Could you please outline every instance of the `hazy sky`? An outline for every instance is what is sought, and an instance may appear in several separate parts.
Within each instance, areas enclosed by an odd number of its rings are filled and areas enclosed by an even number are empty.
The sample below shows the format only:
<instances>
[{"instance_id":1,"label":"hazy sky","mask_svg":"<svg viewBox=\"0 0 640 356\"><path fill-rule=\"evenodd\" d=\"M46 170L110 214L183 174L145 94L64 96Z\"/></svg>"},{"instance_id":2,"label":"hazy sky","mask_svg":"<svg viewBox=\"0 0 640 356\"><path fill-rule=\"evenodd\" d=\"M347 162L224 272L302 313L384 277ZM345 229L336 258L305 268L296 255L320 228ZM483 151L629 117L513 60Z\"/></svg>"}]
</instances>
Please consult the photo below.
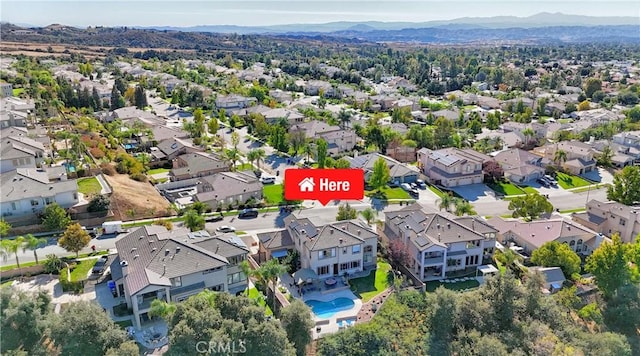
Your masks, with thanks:
<instances>
[{"instance_id":1,"label":"hazy sky","mask_svg":"<svg viewBox=\"0 0 640 356\"><path fill-rule=\"evenodd\" d=\"M462 17L485 17L505 15L527 16L542 12L561 12L567 14L598 16L629 16L640 17L640 0L593 1L585 0L566 0L562 1L542 0L533 1L525 0L480 1L444 0L397 0L327 0L323 1L307 0L274 1L268 0L203 1L157 0L116 0L108 1L86 0L76 1L54 0L0 0L0 19L5 22L40 26L56 23L75 26L183 26L206 25L262 25L304 23L322 23L336 21L406 21L415 22L435 20L444 20Z\"/></svg>"}]
</instances>

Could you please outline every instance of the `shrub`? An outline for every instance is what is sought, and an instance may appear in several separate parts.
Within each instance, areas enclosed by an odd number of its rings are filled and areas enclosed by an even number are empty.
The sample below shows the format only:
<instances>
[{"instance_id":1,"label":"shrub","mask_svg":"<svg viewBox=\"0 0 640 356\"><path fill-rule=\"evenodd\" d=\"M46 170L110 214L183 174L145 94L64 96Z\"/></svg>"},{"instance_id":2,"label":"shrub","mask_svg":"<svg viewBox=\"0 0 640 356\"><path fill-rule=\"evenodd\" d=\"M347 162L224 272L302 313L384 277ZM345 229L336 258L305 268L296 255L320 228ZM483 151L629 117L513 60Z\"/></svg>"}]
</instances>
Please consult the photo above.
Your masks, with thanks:
<instances>
[{"instance_id":1,"label":"shrub","mask_svg":"<svg viewBox=\"0 0 640 356\"><path fill-rule=\"evenodd\" d=\"M94 147L89 149L90 154L96 159L100 159L104 157L105 155L103 151L101 149L97 147Z\"/></svg>"},{"instance_id":2,"label":"shrub","mask_svg":"<svg viewBox=\"0 0 640 356\"><path fill-rule=\"evenodd\" d=\"M58 257L54 254L48 254L46 259L43 265L45 273L56 274L64 267L64 262Z\"/></svg>"},{"instance_id":3,"label":"shrub","mask_svg":"<svg viewBox=\"0 0 640 356\"><path fill-rule=\"evenodd\" d=\"M141 173L133 173L135 174L131 174L130 177L132 179L141 182L147 182L147 176Z\"/></svg>"},{"instance_id":4,"label":"shrub","mask_svg":"<svg viewBox=\"0 0 640 356\"><path fill-rule=\"evenodd\" d=\"M82 293L84 288L84 281L80 281L72 282L68 280L69 274L70 269L73 269L73 265L70 265L69 268L63 268L60 272L60 282L63 292L72 292L78 294Z\"/></svg>"},{"instance_id":5,"label":"shrub","mask_svg":"<svg viewBox=\"0 0 640 356\"><path fill-rule=\"evenodd\" d=\"M104 211L108 210L110 205L110 201L108 197L103 195L98 195L92 199L88 205L87 210L89 212L93 212Z\"/></svg>"},{"instance_id":6,"label":"shrub","mask_svg":"<svg viewBox=\"0 0 640 356\"><path fill-rule=\"evenodd\" d=\"M165 227L168 230L172 230L173 226L171 221L163 219L159 219L159 220L154 221L154 225L157 225Z\"/></svg>"},{"instance_id":7,"label":"shrub","mask_svg":"<svg viewBox=\"0 0 640 356\"><path fill-rule=\"evenodd\" d=\"M586 305L578 311L578 315L582 318L586 320L591 320L597 323L601 323L603 319L602 316L601 312L598 307L596 303L591 303Z\"/></svg>"},{"instance_id":8,"label":"shrub","mask_svg":"<svg viewBox=\"0 0 640 356\"><path fill-rule=\"evenodd\" d=\"M109 176L112 176L116 174L116 169L111 164L104 162L106 163L102 163L100 167L103 174L105 174Z\"/></svg>"}]
</instances>

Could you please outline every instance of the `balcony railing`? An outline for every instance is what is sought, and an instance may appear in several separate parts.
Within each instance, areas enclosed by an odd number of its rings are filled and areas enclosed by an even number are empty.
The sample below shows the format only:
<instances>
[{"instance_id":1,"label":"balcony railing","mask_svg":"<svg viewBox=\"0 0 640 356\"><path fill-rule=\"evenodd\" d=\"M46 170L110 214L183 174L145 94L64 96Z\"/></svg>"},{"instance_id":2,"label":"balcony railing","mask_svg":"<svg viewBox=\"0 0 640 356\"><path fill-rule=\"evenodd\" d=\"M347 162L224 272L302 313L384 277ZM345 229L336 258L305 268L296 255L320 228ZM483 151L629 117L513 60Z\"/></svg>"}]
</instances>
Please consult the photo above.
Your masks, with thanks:
<instances>
[{"instance_id":1,"label":"balcony railing","mask_svg":"<svg viewBox=\"0 0 640 356\"><path fill-rule=\"evenodd\" d=\"M425 257L423 261L423 265L437 264L441 264L444 263L444 255L437 257Z\"/></svg>"}]
</instances>

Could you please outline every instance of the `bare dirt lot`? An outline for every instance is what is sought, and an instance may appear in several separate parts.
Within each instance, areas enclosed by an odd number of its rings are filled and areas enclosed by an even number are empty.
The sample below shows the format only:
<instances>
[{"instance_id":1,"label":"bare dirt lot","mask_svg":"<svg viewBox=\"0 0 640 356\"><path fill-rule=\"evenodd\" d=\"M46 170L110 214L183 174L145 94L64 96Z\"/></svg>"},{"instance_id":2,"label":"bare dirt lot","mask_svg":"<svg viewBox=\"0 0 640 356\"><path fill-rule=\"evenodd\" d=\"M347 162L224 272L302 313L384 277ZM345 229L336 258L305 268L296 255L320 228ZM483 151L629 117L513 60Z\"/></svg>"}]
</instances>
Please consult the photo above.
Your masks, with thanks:
<instances>
[{"instance_id":1,"label":"bare dirt lot","mask_svg":"<svg viewBox=\"0 0 640 356\"><path fill-rule=\"evenodd\" d=\"M139 182L131 179L126 175L117 174L113 176L104 176L113 189L111 197L111 205L116 219L124 221L145 218L159 217L169 215L167 211L171 204L148 182Z\"/></svg>"}]
</instances>

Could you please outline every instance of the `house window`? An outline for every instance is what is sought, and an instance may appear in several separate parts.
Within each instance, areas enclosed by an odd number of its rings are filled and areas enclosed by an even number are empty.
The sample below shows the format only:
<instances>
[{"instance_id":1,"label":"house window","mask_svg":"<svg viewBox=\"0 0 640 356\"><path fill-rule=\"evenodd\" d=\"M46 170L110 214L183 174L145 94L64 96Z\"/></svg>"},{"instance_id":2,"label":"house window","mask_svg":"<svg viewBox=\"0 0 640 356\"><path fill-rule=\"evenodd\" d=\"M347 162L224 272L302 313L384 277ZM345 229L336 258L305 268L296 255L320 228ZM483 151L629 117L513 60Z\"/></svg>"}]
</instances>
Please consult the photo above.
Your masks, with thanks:
<instances>
[{"instance_id":1,"label":"house window","mask_svg":"<svg viewBox=\"0 0 640 356\"><path fill-rule=\"evenodd\" d=\"M319 257L318 257L320 260L328 258L335 257L336 253L336 249L334 248L330 249L328 249L320 251L319 252Z\"/></svg>"},{"instance_id":2,"label":"house window","mask_svg":"<svg viewBox=\"0 0 640 356\"><path fill-rule=\"evenodd\" d=\"M569 244L570 247L574 247L575 245L575 240L571 240Z\"/></svg>"},{"instance_id":3,"label":"house window","mask_svg":"<svg viewBox=\"0 0 640 356\"><path fill-rule=\"evenodd\" d=\"M16 203L14 202L11 203L12 210L15 210L13 211L17 210Z\"/></svg>"},{"instance_id":4,"label":"house window","mask_svg":"<svg viewBox=\"0 0 640 356\"><path fill-rule=\"evenodd\" d=\"M238 264L246 259L245 255L244 254L242 255L233 256L229 258L228 259L230 265L234 265Z\"/></svg>"},{"instance_id":5,"label":"house window","mask_svg":"<svg viewBox=\"0 0 640 356\"><path fill-rule=\"evenodd\" d=\"M209 288L210 290L215 291L223 291L224 289L224 285L222 284L218 284L220 285L213 286Z\"/></svg>"},{"instance_id":6,"label":"house window","mask_svg":"<svg viewBox=\"0 0 640 356\"><path fill-rule=\"evenodd\" d=\"M48 205L52 203L53 203L53 199L49 197L45 198L45 204Z\"/></svg>"},{"instance_id":7,"label":"house window","mask_svg":"<svg viewBox=\"0 0 640 356\"><path fill-rule=\"evenodd\" d=\"M329 266L322 266L317 268L317 274L320 275L324 275L329 273Z\"/></svg>"},{"instance_id":8,"label":"house window","mask_svg":"<svg viewBox=\"0 0 640 356\"><path fill-rule=\"evenodd\" d=\"M74 200L78 200L78 196L77 193L73 193L73 198Z\"/></svg>"},{"instance_id":9,"label":"house window","mask_svg":"<svg viewBox=\"0 0 640 356\"><path fill-rule=\"evenodd\" d=\"M367 245L366 247L365 245L364 251L365 253L372 252L372 247L371 245Z\"/></svg>"},{"instance_id":10,"label":"house window","mask_svg":"<svg viewBox=\"0 0 640 356\"><path fill-rule=\"evenodd\" d=\"M218 268L214 268L206 270L202 272L203 275L216 272L222 270L222 267L216 267Z\"/></svg>"},{"instance_id":11,"label":"house window","mask_svg":"<svg viewBox=\"0 0 640 356\"><path fill-rule=\"evenodd\" d=\"M359 254L361 251L361 246L359 245L354 245L352 248L352 254Z\"/></svg>"},{"instance_id":12,"label":"house window","mask_svg":"<svg viewBox=\"0 0 640 356\"><path fill-rule=\"evenodd\" d=\"M626 220L622 219L620 219L620 225L625 226L626 224Z\"/></svg>"},{"instance_id":13,"label":"house window","mask_svg":"<svg viewBox=\"0 0 640 356\"><path fill-rule=\"evenodd\" d=\"M246 277L243 272L236 272L238 273L229 274L227 284L231 285L232 284L238 283L246 280Z\"/></svg>"},{"instance_id":14,"label":"house window","mask_svg":"<svg viewBox=\"0 0 640 356\"><path fill-rule=\"evenodd\" d=\"M181 276L172 278L170 279L172 287L178 287L182 286Z\"/></svg>"},{"instance_id":15,"label":"house window","mask_svg":"<svg viewBox=\"0 0 640 356\"><path fill-rule=\"evenodd\" d=\"M36 206L40 204L39 203L37 200L31 200L31 204L32 206Z\"/></svg>"}]
</instances>

